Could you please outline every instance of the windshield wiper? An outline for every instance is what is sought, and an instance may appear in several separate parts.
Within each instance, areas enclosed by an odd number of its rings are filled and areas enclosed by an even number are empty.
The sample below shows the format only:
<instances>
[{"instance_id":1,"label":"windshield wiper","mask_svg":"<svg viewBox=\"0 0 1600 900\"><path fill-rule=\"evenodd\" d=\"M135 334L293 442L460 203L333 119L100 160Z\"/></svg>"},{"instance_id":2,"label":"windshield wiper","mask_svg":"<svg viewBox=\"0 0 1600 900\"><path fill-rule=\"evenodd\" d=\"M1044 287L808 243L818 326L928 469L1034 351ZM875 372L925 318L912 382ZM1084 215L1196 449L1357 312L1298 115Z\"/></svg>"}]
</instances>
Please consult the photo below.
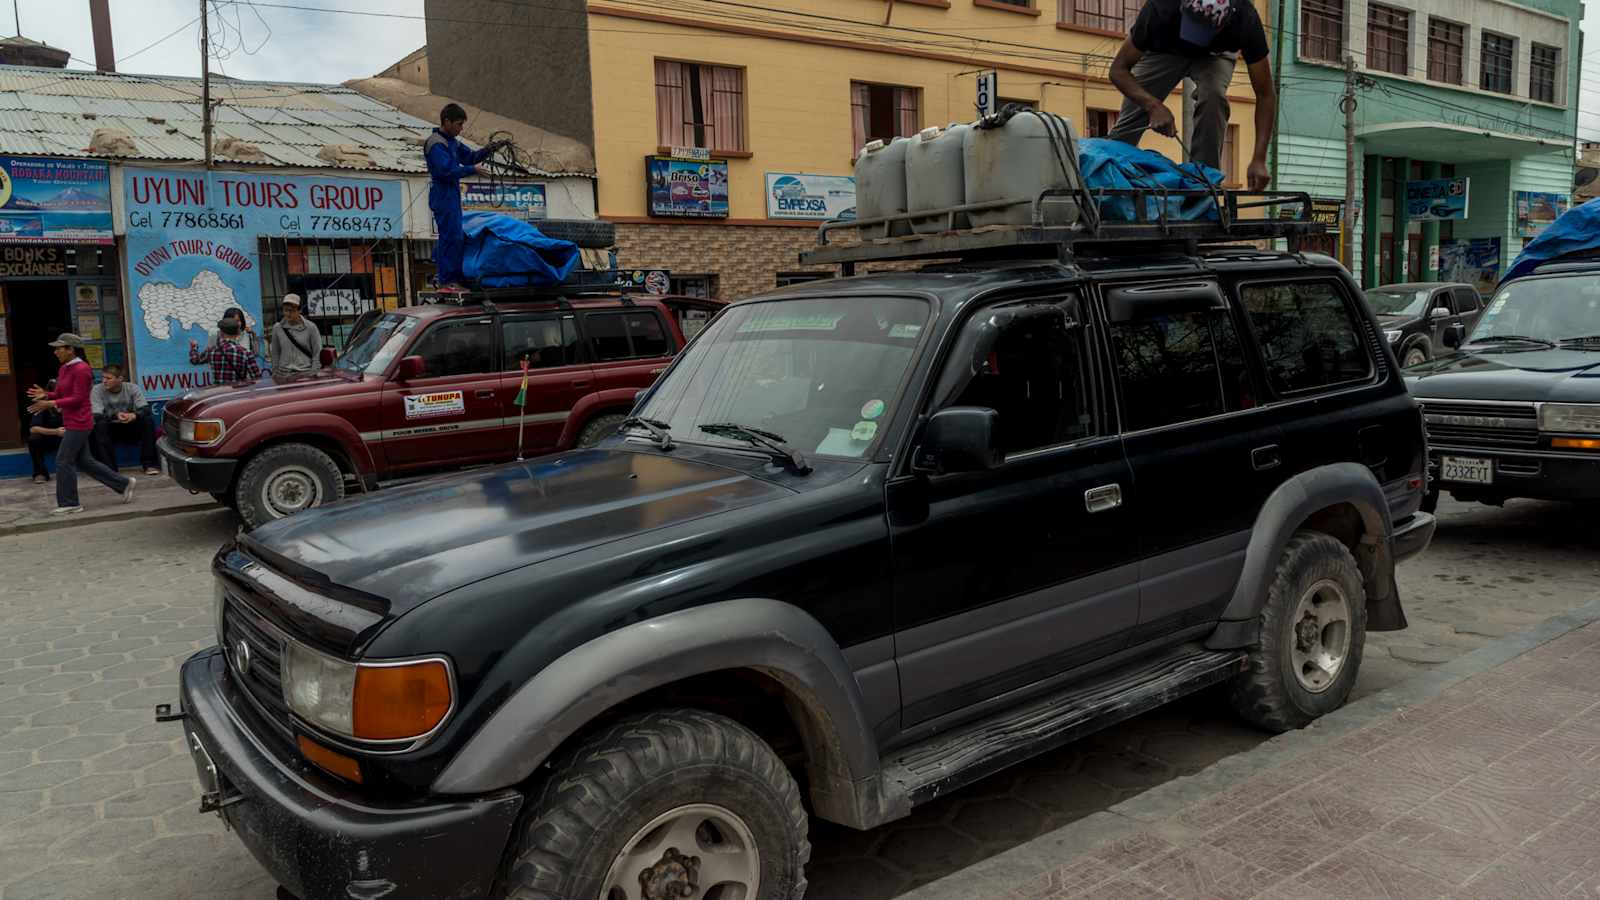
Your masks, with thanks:
<instances>
[{"instance_id":1,"label":"windshield wiper","mask_svg":"<svg viewBox=\"0 0 1600 900\"><path fill-rule=\"evenodd\" d=\"M742 439L771 451L775 460L787 464L796 474L805 475L813 470L801 452L788 446L781 435L770 432L733 423L712 423L699 426L699 430L714 435Z\"/></svg>"},{"instance_id":2,"label":"windshield wiper","mask_svg":"<svg viewBox=\"0 0 1600 900\"><path fill-rule=\"evenodd\" d=\"M1520 335L1495 335L1478 338L1474 338L1466 343L1470 344L1512 342L1520 342L1535 343L1550 347L1556 346L1553 342L1546 339Z\"/></svg>"},{"instance_id":3,"label":"windshield wiper","mask_svg":"<svg viewBox=\"0 0 1600 900\"><path fill-rule=\"evenodd\" d=\"M1578 346L1589 345L1600 345L1600 335L1590 335L1588 336L1582 336L1563 338L1559 339L1557 343L1563 346L1574 345Z\"/></svg>"},{"instance_id":4,"label":"windshield wiper","mask_svg":"<svg viewBox=\"0 0 1600 900\"><path fill-rule=\"evenodd\" d=\"M654 419L642 417L630 416L621 422L618 428L643 428L648 432L658 445L661 450L668 451L674 448L675 444L671 436L668 423Z\"/></svg>"}]
</instances>

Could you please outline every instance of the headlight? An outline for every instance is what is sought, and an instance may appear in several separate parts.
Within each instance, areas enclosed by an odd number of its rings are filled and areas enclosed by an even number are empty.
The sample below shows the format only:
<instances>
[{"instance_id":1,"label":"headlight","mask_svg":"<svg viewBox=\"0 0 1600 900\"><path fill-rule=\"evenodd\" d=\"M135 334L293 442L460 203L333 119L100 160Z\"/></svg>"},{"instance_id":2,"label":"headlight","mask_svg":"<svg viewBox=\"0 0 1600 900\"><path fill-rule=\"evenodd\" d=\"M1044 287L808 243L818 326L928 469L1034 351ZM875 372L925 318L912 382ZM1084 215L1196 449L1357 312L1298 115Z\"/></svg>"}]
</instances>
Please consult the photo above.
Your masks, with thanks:
<instances>
[{"instance_id":1,"label":"headlight","mask_svg":"<svg viewBox=\"0 0 1600 900\"><path fill-rule=\"evenodd\" d=\"M445 719L453 705L453 684L448 663L440 658L400 663L347 663L294 644L290 644L284 659L284 696L291 710L309 722L338 735L367 741L391 741L415 739L431 732Z\"/></svg>"},{"instance_id":2,"label":"headlight","mask_svg":"<svg viewBox=\"0 0 1600 900\"><path fill-rule=\"evenodd\" d=\"M1600 404L1575 404L1545 403L1539 407L1539 428L1543 431L1555 432L1600 433Z\"/></svg>"},{"instance_id":3,"label":"headlight","mask_svg":"<svg viewBox=\"0 0 1600 900\"><path fill-rule=\"evenodd\" d=\"M219 420L180 420L179 427L179 440L184 443L199 445L208 445L217 443L225 433L225 427L223 422Z\"/></svg>"},{"instance_id":4,"label":"headlight","mask_svg":"<svg viewBox=\"0 0 1600 900\"><path fill-rule=\"evenodd\" d=\"M1403 332L1400 330L1385 330L1384 335L1387 341L1392 344L1401 339Z\"/></svg>"}]
</instances>

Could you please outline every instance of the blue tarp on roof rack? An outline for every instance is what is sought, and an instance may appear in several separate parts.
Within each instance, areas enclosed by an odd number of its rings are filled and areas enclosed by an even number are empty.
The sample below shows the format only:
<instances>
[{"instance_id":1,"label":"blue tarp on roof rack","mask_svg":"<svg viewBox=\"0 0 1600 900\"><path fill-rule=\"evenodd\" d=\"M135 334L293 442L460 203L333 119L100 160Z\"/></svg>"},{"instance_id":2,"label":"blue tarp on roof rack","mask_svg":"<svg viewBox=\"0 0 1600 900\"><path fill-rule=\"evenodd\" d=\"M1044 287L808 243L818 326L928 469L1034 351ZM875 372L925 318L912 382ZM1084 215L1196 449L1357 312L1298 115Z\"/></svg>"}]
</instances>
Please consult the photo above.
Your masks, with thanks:
<instances>
[{"instance_id":1,"label":"blue tarp on roof rack","mask_svg":"<svg viewBox=\"0 0 1600 900\"><path fill-rule=\"evenodd\" d=\"M1541 233L1526 245L1501 279L1501 283L1531 273L1539 264L1571 255L1600 249L1600 200L1592 200L1565 212Z\"/></svg>"},{"instance_id":2,"label":"blue tarp on roof rack","mask_svg":"<svg viewBox=\"0 0 1600 900\"><path fill-rule=\"evenodd\" d=\"M1097 190L1206 190L1221 187L1225 176L1222 172L1197 162L1177 164L1155 151L1142 149L1114 139L1093 138L1078 140L1079 163L1085 186L1092 195ZM1212 199L1175 197L1166 199L1168 219L1174 221L1219 220L1217 204ZM1136 221L1134 199L1124 196L1101 198L1098 204L1103 221ZM1146 200L1148 220L1160 219L1160 200L1152 197Z\"/></svg>"},{"instance_id":3,"label":"blue tarp on roof rack","mask_svg":"<svg viewBox=\"0 0 1600 900\"><path fill-rule=\"evenodd\" d=\"M465 240L463 267L467 279L483 287L554 286L566 281L581 256L577 244L547 237L527 222L498 213L468 213L462 217Z\"/></svg>"}]
</instances>

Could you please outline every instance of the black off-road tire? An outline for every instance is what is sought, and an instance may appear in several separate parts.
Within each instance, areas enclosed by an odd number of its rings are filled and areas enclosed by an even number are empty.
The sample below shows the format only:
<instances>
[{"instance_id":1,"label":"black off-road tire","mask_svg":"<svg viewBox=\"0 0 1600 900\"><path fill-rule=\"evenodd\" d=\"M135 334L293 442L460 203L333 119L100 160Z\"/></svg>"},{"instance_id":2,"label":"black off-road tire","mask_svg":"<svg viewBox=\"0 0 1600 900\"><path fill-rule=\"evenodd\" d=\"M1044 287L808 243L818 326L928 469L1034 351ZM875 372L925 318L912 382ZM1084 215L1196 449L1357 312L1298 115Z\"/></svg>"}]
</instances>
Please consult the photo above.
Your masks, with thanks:
<instances>
[{"instance_id":1,"label":"black off-road tire","mask_svg":"<svg viewBox=\"0 0 1600 900\"><path fill-rule=\"evenodd\" d=\"M346 495L343 475L337 463L325 452L313 446L299 443L289 443L270 447L251 458L238 477L234 490L235 508L247 529L252 529L299 511L339 500ZM285 478L292 478L307 490L312 490L305 505L291 509L285 498L289 496ZM280 499L276 503L268 498L269 491Z\"/></svg>"},{"instance_id":2,"label":"black off-road tire","mask_svg":"<svg viewBox=\"0 0 1600 900\"><path fill-rule=\"evenodd\" d=\"M577 441L577 448L589 448L593 447L614 434L627 416L620 414L608 414L597 417L586 424L579 434Z\"/></svg>"},{"instance_id":3,"label":"black off-road tire","mask_svg":"<svg viewBox=\"0 0 1600 900\"><path fill-rule=\"evenodd\" d=\"M798 786L771 748L754 733L727 717L692 709L671 709L631 716L611 724L556 762L541 778L520 821L497 895L510 900L590 900L601 897L602 884L622 848L637 832L665 812L689 804L714 804L735 813L748 825L759 850L761 882L758 896L747 900L802 900L807 886L803 871L811 852Z\"/></svg>"},{"instance_id":4,"label":"black off-road tire","mask_svg":"<svg viewBox=\"0 0 1600 900\"><path fill-rule=\"evenodd\" d=\"M554 239L568 241L582 248L605 249L615 245L615 225L609 221L589 220L545 219L533 223L543 235Z\"/></svg>"},{"instance_id":5,"label":"black off-road tire","mask_svg":"<svg viewBox=\"0 0 1600 900\"><path fill-rule=\"evenodd\" d=\"M1366 630L1366 597L1359 567L1348 548L1336 538L1320 532L1302 531L1293 536L1283 551L1261 615L1259 643L1249 652L1248 669L1233 680L1230 699L1238 714L1253 724L1276 733L1300 728L1343 705L1355 683L1360 666ZM1337 583L1348 599L1349 645L1343 663L1329 685L1318 693L1305 688L1297 677L1291 653L1296 637L1294 615L1301 598L1324 578Z\"/></svg>"},{"instance_id":6,"label":"black off-road tire","mask_svg":"<svg viewBox=\"0 0 1600 900\"><path fill-rule=\"evenodd\" d=\"M1426 362L1432 358L1431 349L1425 341L1418 341L1403 350L1400 356L1401 368L1406 368Z\"/></svg>"}]
</instances>

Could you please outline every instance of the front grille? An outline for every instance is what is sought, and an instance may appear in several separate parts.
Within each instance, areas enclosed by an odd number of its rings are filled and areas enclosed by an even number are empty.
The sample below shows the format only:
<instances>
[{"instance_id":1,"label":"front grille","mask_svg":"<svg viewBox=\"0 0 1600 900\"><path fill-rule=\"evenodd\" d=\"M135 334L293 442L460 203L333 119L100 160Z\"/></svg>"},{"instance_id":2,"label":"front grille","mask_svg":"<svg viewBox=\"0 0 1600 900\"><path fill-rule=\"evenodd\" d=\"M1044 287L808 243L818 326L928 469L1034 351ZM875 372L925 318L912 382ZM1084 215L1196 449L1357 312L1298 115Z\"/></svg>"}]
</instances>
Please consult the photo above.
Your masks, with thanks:
<instances>
[{"instance_id":1,"label":"front grille","mask_svg":"<svg viewBox=\"0 0 1600 900\"><path fill-rule=\"evenodd\" d=\"M1529 448L1539 446L1539 437L1536 408L1532 404L1502 403L1483 403L1467 401L1423 401L1424 419L1430 444L1487 448Z\"/></svg>"},{"instance_id":2,"label":"front grille","mask_svg":"<svg viewBox=\"0 0 1600 900\"><path fill-rule=\"evenodd\" d=\"M172 441L176 443L180 438L179 417L170 412L164 412L162 424L162 429L164 433Z\"/></svg>"},{"instance_id":3,"label":"front grille","mask_svg":"<svg viewBox=\"0 0 1600 900\"><path fill-rule=\"evenodd\" d=\"M223 613L221 642L232 676L271 724L285 733L289 731L289 712L283 696L282 683L283 642L261 618L231 594L227 597ZM248 653L248 666L242 663Z\"/></svg>"}]
</instances>

